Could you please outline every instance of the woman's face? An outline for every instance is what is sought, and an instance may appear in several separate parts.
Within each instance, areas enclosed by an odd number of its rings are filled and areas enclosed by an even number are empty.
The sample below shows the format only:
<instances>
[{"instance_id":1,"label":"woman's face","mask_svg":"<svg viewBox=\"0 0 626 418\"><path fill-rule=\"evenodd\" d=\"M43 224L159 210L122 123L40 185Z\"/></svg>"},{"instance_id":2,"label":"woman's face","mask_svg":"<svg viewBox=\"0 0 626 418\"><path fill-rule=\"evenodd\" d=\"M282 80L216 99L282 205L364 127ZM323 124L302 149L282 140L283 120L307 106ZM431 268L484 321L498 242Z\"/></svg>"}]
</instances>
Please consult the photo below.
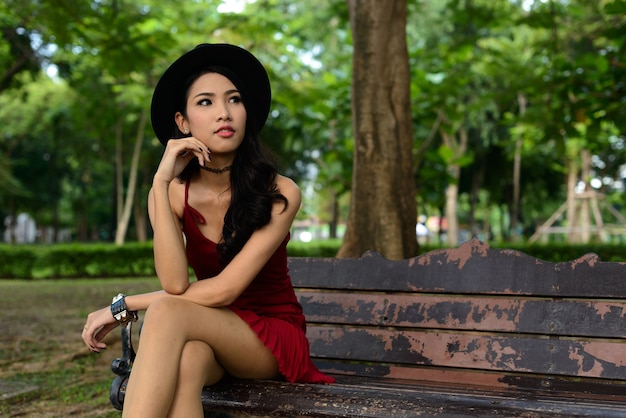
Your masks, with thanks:
<instances>
[{"instance_id":1,"label":"woman's face","mask_svg":"<svg viewBox=\"0 0 626 418\"><path fill-rule=\"evenodd\" d=\"M234 152L242 142L245 134L247 112L242 101L240 92L228 78L218 73L207 73L200 76L190 87L187 95L186 108L187 118L180 113L176 113L176 122L183 133L186 128L192 136L206 144L214 155Z\"/></svg>"}]
</instances>

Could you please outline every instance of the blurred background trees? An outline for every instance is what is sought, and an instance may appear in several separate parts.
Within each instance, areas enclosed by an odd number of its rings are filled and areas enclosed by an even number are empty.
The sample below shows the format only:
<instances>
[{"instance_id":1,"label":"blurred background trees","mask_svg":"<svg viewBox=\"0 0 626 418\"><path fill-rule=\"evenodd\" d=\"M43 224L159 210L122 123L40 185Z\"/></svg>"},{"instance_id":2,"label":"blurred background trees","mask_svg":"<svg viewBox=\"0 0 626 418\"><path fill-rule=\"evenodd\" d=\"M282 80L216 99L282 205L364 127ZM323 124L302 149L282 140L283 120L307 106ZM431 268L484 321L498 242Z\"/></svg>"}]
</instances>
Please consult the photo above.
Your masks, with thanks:
<instances>
[{"instance_id":1,"label":"blurred background trees","mask_svg":"<svg viewBox=\"0 0 626 418\"><path fill-rule=\"evenodd\" d=\"M341 237L350 210L365 211L351 200L353 152L360 139L353 134L351 97L353 38L346 1L204 0L177 2L158 0L5 0L0 5L0 217L5 220L5 239L16 242L9 232L18 214L29 213L38 227L38 241L142 241L150 239L145 197L162 150L151 129L148 113L151 93L159 75L180 54L201 42L229 42L251 49L268 66L274 94L270 118L263 133L265 142L279 158L282 172L300 183L305 202L295 226L293 238L326 237ZM407 180L414 190L418 216L424 216L432 239L451 245L472 236L506 242L553 237L579 243L591 239L618 240L626 234L620 215L624 205L626 106L626 1L622 0L407 0L406 34L410 75L410 111L413 123L412 155L414 171Z\"/></svg>"}]
</instances>

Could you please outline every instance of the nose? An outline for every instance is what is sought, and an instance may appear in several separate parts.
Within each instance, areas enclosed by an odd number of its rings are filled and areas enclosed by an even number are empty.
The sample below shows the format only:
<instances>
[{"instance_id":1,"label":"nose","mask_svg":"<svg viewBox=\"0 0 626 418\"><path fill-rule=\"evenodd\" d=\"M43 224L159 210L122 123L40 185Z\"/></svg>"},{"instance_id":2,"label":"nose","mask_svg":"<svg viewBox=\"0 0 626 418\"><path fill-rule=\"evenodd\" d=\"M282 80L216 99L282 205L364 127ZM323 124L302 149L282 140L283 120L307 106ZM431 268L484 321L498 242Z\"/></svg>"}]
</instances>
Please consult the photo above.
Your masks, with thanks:
<instances>
[{"instance_id":1,"label":"nose","mask_svg":"<svg viewBox=\"0 0 626 418\"><path fill-rule=\"evenodd\" d=\"M218 111L217 115L218 117L218 121L227 121L231 120L230 113L227 104L224 104Z\"/></svg>"}]
</instances>

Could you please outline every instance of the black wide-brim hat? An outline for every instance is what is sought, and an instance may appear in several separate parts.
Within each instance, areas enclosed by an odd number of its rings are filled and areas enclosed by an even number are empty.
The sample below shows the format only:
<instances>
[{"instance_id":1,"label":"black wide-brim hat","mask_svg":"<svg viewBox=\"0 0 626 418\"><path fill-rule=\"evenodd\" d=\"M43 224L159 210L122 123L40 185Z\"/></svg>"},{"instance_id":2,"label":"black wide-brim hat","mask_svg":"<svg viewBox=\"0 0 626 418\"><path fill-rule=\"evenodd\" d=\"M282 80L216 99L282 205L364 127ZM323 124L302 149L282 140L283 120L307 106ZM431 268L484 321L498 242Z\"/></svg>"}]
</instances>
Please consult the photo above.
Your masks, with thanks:
<instances>
[{"instance_id":1,"label":"black wide-brim hat","mask_svg":"<svg viewBox=\"0 0 626 418\"><path fill-rule=\"evenodd\" d=\"M171 64L161 77L156 86L153 94L151 106L151 122L156 135L164 146L176 131L175 114L179 109L184 97L187 80L194 74L208 67L221 67L226 69L234 75L238 80L231 80L241 92L244 103L248 112L248 118L253 116L249 114L254 112L253 123L257 134L265 124L269 114L271 99L271 91L269 78L264 67L257 58L248 51L240 47L229 44L201 44L183 55Z\"/></svg>"}]
</instances>

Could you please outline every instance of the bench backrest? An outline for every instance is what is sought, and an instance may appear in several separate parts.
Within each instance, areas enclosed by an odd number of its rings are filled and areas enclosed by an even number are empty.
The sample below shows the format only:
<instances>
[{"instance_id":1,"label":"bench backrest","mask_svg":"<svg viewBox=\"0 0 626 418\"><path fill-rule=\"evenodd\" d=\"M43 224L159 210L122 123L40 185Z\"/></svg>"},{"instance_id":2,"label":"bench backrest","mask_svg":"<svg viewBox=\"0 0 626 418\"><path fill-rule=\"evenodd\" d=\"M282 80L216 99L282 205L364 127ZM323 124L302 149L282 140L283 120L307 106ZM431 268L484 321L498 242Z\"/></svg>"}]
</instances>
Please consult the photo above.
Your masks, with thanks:
<instances>
[{"instance_id":1,"label":"bench backrest","mask_svg":"<svg viewBox=\"0 0 626 418\"><path fill-rule=\"evenodd\" d=\"M308 322L307 334L314 360L319 367L328 372L446 383L470 383L477 386L580 390L604 394L624 392L626 385L626 263L601 262L593 253L568 262L546 262L517 251L494 249L477 240L471 240L454 249L438 250L407 260L389 261L374 253L367 253L359 259L311 258L290 258L290 273Z\"/></svg>"}]
</instances>

